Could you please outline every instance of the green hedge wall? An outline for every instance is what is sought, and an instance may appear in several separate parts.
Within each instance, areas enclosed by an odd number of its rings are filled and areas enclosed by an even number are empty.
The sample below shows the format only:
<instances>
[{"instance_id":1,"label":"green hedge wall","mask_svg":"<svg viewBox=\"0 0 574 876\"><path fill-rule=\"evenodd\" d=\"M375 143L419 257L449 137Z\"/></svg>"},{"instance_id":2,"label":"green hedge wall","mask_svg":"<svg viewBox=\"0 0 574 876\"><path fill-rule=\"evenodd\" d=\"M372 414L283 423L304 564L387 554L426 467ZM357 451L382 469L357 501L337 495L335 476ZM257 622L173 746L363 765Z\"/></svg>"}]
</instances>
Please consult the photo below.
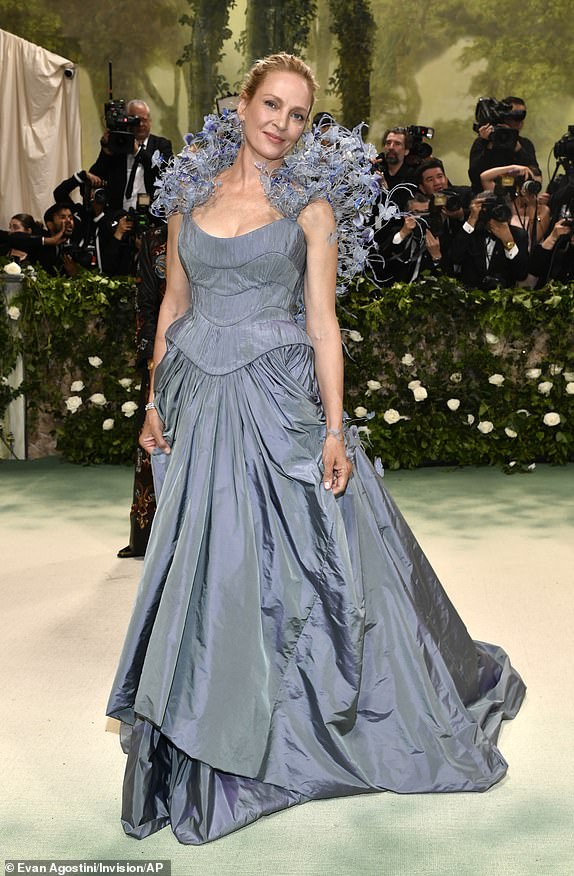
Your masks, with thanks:
<instances>
[{"instance_id":1,"label":"green hedge wall","mask_svg":"<svg viewBox=\"0 0 574 876\"><path fill-rule=\"evenodd\" d=\"M362 277L339 305L339 319L346 351L346 407L369 453L380 457L386 468L409 468L426 464L493 464L518 472L541 460L561 464L574 459L574 288L553 283L539 292L524 290L468 291L449 278L424 277L413 285L397 285L379 290ZM5 384L17 351L24 350L26 377L20 389L26 393L30 422L42 410L53 419L58 449L68 461L80 463L128 463L134 458L135 416L139 378L133 364L135 314L133 281L84 273L75 280L49 277L39 270L23 276L20 292L0 314L0 415L13 394Z\"/></svg>"}]
</instances>

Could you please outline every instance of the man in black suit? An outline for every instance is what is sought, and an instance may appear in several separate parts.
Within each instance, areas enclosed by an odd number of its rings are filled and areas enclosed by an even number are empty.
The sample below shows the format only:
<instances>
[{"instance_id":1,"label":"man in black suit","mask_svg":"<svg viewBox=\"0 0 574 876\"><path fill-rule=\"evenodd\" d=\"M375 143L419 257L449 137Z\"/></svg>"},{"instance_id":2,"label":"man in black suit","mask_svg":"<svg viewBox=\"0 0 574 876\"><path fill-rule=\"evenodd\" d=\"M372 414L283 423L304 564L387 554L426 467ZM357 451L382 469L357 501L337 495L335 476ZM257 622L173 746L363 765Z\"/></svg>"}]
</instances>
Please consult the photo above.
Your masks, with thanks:
<instances>
[{"instance_id":1,"label":"man in black suit","mask_svg":"<svg viewBox=\"0 0 574 876\"><path fill-rule=\"evenodd\" d=\"M509 207L491 193L485 191L472 200L468 218L452 242L450 255L455 275L460 277L465 286L470 288L493 289L497 287L511 288L528 275L528 236L526 230L510 224L511 212Z\"/></svg>"},{"instance_id":2,"label":"man in black suit","mask_svg":"<svg viewBox=\"0 0 574 876\"><path fill-rule=\"evenodd\" d=\"M500 122L496 127L499 133L505 133L502 129L508 129L509 139L502 143L492 139L495 125L488 123L481 125L478 129L478 136L472 144L469 159L469 177L471 181L473 192L477 193L482 190L480 175L486 170L511 164L518 164L523 166L538 167L538 162L534 145L531 140L522 136L521 132L527 112L524 100L520 97L508 96L501 102L512 108L508 115L502 118ZM510 136L512 131L518 132L513 140Z\"/></svg>"},{"instance_id":3,"label":"man in black suit","mask_svg":"<svg viewBox=\"0 0 574 876\"><path fill-rule=\"evenodd\" d=\"M109 147L109 130L104 131L101 141L101 150L97 160L90 168L90 172L106 182L106 192L109 210L113 212L126 211L136 206L138 193L147 193L153 198L155 192L154 185L159 173L159 168L152 166L152 157L157 150L165 161L169 160L173 154L171 142L167 139L151 133L151 117L148 105L143 100L132 100L127 104L126 112L128 116L137 117L139 121L134 131L134 143L133 152L126 154L115 154Z\"/></svg>"}]
</instances>

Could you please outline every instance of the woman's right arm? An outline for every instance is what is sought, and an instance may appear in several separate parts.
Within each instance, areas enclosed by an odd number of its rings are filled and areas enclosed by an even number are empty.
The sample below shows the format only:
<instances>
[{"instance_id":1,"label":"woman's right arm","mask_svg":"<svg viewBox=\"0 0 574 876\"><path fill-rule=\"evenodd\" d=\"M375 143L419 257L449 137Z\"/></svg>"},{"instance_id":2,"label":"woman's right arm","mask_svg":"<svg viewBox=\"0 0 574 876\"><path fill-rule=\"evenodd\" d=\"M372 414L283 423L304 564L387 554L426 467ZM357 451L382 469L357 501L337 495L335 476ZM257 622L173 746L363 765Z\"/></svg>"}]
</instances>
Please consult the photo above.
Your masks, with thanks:
<instances>
[{"instance_id":1,"label":"woman's right arm","mask_svg":"<svg viewBox=\"0 0 574 876\"><path fill-rule=\"evenodd\" d=\"M496 178L504 175L513 176L523 176L528 179L533 178L533 174L529 167L513 164L487 169L480 174L480 178L483 190L488 191L494 190Z\"/></svg>"},{"instance_id":2,"label":"woman's right arm","mask_svg":"<svg viewBox=\"0 0 574 876\"><path fill-rule=\"evenodd\" d=\"M182 221L182 214L177 214L168 219L167 266L166 290L159 314L154 346L148 403L154 403L154 381L155 369L165 354L166 350L165 333L169 326L187 311L190 303L190 291L189 284L178 254L178 239ZM163 424L155 408L150 408L147 412L139 440L140 445L149 453L156 447L166 453L170 452L169 446L163 437Z\"/></svg>"}]
</instances>

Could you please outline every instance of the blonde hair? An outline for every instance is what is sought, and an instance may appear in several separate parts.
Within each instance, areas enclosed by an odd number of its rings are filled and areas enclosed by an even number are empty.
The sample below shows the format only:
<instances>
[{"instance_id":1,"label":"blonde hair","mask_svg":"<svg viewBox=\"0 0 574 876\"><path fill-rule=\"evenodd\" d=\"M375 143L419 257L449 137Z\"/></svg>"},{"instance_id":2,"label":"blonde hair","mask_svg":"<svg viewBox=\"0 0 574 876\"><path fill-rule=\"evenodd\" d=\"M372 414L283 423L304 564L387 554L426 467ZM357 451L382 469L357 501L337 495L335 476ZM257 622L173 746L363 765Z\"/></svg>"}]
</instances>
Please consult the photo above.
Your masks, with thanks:
<instances>
[{"instance_id":1,"label":"blonde hair","mask_svg":"<svg viewBox=\"0 0 574 876\"><path fill-rule=\"evenodd\" d=\"M306 63L296 56L284 52L280 52L265 57L257 61L246 74L241 91L241 98L249 102L268 74L276 72L289 72L299 74L308 85L311 96L311 108L314 101L315 93L319 86L311 69Z\"/></svg>"}]
</instances>

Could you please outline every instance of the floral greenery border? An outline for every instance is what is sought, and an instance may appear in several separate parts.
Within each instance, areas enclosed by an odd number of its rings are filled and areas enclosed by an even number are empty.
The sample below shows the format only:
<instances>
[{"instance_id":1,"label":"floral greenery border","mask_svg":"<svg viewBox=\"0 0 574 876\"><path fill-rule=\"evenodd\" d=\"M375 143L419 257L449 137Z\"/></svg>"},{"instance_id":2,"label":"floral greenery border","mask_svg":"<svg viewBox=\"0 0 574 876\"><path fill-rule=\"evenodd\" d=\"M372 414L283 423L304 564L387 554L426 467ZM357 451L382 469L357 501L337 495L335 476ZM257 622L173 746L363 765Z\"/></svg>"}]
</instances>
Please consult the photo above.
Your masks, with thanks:
<instances>
[{"instance_id":1,"label":"floral greenery border","mask_svg":"<svg viewBox=\"0 0 574 876\"><path fill-rule=\"evenodd\" d=\"M449 278L422 277L417 283L378 289L361 277L339 305L339 318L346 350L346 407L359 429L370 454L379 455L387 468L409 468L426 464L497 464L511 471L525 470L539 460L560 464L574 460L574 287L554 283L537 292L519 289L488 292L465 289ZM76 280L49 276L39 270L24 275L20 293L11 303L12 318L5 307L0 308L0 417L14 394L4 381L21 349L25 357L25 382L19 389L25 392L30 419L43 411L53 419L59 453L75 463L130 463L135 450L138 377L133 361L135 314L134 287L132 279L110 279L84 272Z\"/></svg>"},{"instance_id":2,"label":"floral greenery border","mask_svg":"<svg viewBox=\"0 0 574 876\"><path fill-rule=\"evenodd\" d=\"M20 291L11 302L12 319L6 308L0 308L0 327L3 320L13 322L9 331L10 345L0 359L0 385L6 386L6 376L20 351L24 357L25 377L19 389L26 395L28 428L32 433L42 413L52 421L58 450L67 460L77 463L131 463L135 456L139 377L134 367L135 293L132 278L109 278L82 271L77 278L53 277L38 268L23 272ZM10 399L0 395L0 418ZM15 321L20 331L14 333Z\"/></svg>"},{"instance_id":3,"label":"floral greenery border","mask_svg":"<svg viewBox=\"0 0 574 876\"><path fill-rule=\"evenodd\" d=\"M346 405L370 448L388 468L410 468L426 464L486 464L503 466L509 471L526 470L538 461L561 464L574 460L574 287L553 283L539 291L521 289L467 290L449 277L424 276L415 284L398 284L378 290L363 278L341 306L340 321L347 350L346 381Z\"/></svg>"}]
</instances>

